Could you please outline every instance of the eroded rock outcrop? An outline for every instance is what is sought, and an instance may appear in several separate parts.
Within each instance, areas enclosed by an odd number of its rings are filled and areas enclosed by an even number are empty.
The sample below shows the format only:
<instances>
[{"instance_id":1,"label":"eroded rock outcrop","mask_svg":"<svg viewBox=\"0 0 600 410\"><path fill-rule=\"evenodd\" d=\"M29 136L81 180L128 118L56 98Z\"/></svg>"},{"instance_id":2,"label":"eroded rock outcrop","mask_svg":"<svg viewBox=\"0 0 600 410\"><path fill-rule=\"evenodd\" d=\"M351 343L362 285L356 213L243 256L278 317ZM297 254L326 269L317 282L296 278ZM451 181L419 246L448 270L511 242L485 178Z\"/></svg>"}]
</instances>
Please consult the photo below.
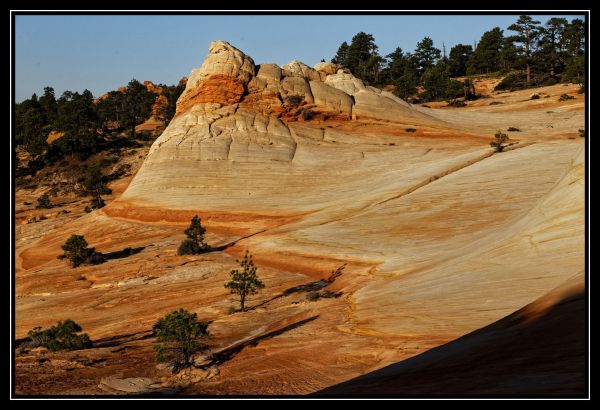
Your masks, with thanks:
<instances>
[{"instance_id":1,"label":"eroded rock outcrop","mask_svg":"<svg viewBox=\"0 0 600 410\"><path fill-rule=\"evenodd\" d=\"M215 41L210 44L209 54L200 68L192 70L185 89L177 103L176 115L181 114L196 104L205 103L216 103L222 105L229 105L240 101L246 86L255 73L254 61L238 49L223 41Z\"/></svg>"},{"instance_id":2,"label":"eroded rock outcrop","mask_svg":"<svg viewBox=\"0 0 600 410\"><path fill-rule=\"evenodd\" d=\"M253 59L225 41L215 41L210 44L209 53L201 67L192 70L184 91L178 101L175 116L165 131L154 143L145 162L122 198L168 207L189 208L188 199L207 191L206 187L215 175L230 181L231 185L218 183L228 193L222 197L213 197L203 205L210 207L243 199L237 197L234 178L244 172L244 164L268 163L265 173L273 173L273 178L291 180L282 167L288 167L296 159L294 172L299 175L310 173L321 157L322 165L330 161L360 161L366 156L361 152L343 152L334 145L339 141L356 141L356 136L348 136L341 130L334 131L323 122L329 120L337 124L365 118L414 124L439 121L421 112L416 111L408 104L375 88L366 86L341 66L331 63L321 63L312 68L296 59L281 67L271 63L255 65Z\"/></svg>"},{"instance_id":3,"label":"eroded rock outcrop","mask_svg":"<svg viewBox=\"0 0 600 410\"><path fill-rule=\"evenodd\" d=\"M338 64L330 62L320 62L315 65L314 69L317 71L326 75L335 74L338 70L342 68L342 66Z\"/></svg>"}]
</instances>

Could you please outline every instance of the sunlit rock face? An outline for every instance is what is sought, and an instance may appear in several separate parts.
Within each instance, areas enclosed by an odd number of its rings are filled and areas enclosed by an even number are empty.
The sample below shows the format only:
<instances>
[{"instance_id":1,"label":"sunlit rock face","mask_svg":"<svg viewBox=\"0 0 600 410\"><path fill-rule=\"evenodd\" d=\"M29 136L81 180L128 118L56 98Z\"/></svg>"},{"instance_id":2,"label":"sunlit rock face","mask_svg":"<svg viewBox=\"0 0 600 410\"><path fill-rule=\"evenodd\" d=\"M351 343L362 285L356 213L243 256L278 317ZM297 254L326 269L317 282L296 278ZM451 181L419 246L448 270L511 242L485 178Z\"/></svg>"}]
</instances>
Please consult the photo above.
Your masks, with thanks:
<instances>
[{"instance_id":1,"label":"sunlit rock face","mask_svg":"<svg viewBox=\"0 0 600 410\"><path fill-rule=\"evenodd\" d=\"M272 64L256 65L251 57L224 41L210 43L209 53L200 68L192 69L184 91L178 101L176 115L162 135L155 141L145 162L121 199L142 204L177 209L219 209L230 206L264 212L277 212L289 204L301 211L315 208L319 202L331 200L335 195L331 187L344 185L337 176L341 172L355 172L357 166L366 165L363 144L370 144L369 138L358 134L348 127L358 121L379 121L416 124L437 124L442 122L413 108L391 94L365 85L342 67L332 63L318 63L314 69L295 59L282 67ZM320 186L314 187L312 181L318 182ZM334 144L343 139L345 144Z\"/></svg>"}]
</instances>

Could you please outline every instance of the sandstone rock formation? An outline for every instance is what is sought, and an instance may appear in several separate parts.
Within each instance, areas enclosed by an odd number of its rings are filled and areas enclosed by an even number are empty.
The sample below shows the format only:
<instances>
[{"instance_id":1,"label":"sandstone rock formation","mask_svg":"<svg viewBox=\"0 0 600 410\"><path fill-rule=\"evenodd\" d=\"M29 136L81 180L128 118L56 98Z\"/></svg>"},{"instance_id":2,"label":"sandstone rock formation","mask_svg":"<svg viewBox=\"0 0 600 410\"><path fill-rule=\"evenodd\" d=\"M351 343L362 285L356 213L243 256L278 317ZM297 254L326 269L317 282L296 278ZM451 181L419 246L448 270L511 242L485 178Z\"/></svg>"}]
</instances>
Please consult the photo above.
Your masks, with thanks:
<instances>
[{"instance_id":1,"label":"sandstone rock formation","mask_svg":"<svg viewBox=\"0 0 600 410\"><path fill-rule=\"evenodd\" d=\"M358 79L331 63L319 64L318 71L296 60L279 68L276 64L262 64L257 67L251 58L227 42L217 41L210 44L209 53L201 67L192 70L185 90L178 101L176 115L161 137L156 140L144 165L124 195L124 199L154 206L162 206L188 209L195 206L185 200L207 191L187 182L200 176L235 173L246 163L270 162L273 167L288 167L293 163L298 175L292 179L300 177L303 163L311 157L327 155L327 148L322 145L315 146L314 140L324 141L349 138L344 132L335 131L322 122L330 118L349 125L358 117L372 121L390 121L402 124L426 124L436 126L445 123L429 115L418 111L391 94L365 85ZM223 197L204 198L204 206L218 208L223 201L235 201L240 205L256 198L241 198L234 192L238 189L231 185L231 192ZM356 152L342 154L335 149L338 159L355 158ZM260 212L278 212L277 208L268 210L262 203ZM173 160L178 163L177 173L171 173ZM155 195L166 190L168 195ZM301 127L290 124L303 123Z\"/></svg>"},{"instance_id":2,"label":"sandstone rock formation","mask_svg":"<svg viewBox=\"0 0 600 410\"><path fill-rule=\"evenodd\" d=\"M185 394L302 394L315 392L402 361L481 329L486 337L477 339L476 350L443 349L437 381L452 373L453 363L468 368L471 351L483 357L507 351L515 353L512 367L499 362L507 383L500 386L476 372L468 373L482 383L478 391L506 393L524 368L531 350L512 350L495 344L494 335L514 336L515 328L535 337L564 337L559 329L528 321L542 311L538 299L547 307L561 306L559 298L540 298L569 280L584 277L585 150L576 130L584 125L584 97L575 94L578 85L545 87L539 91L557 98L526 100L531 89L491 96L505 104L490 106L487 98L460 109L435 109L413 106L384 91L366 85L343 68L322 64L313 69L297 61L280 68L273 64L258 64L228 43L215 42L203 66L194 70L178 103L177 115L151 148L135 178L111 182L115 199L102 209L87 214L80 210L38 223L26 223L39 192L20 193L17 200L16 271L16 337L25 337L34 326L49 326L68 316L80 323L93 340L119 341L122 354L97 348L107 364L57 375L24 355L17 373L24 392L59 384L56 380L93 381L94 394L100 381L89 374L102 371L104 378L128 370L120 378L140 376L161 380L152 361L152 340L145 338L158 318L182 306L210 323L211 353L219 353L218 377L186 387ZM249 249L267 287L247 303L252 309L244 313L226 314L235 301L223 286L237 258ZM71 233L84 234L91 246L106 253L139 246L143 251L105 264L68 269L56 257ZM221 250L193 256L177 256L177 247L191 218L198 214L207 230L207 242ZM553 383L544 384L548 374L533 372L539 395L556 390L569 366L565 360L584 355L579 344L568 344L574 351L555 358ZM514 146L498 154L489 145L495 131L517 126L522 132L509 134ZM408 380L414 368L424 377L414 380L415 387L427 377L428 367L402 367L397 380ZM323 285L329 296L310 301L307 291ZM514 312L528 305L523 326L513 327ZM331 271L345 265L343 274L330 283ZM518 337L502 339L525 347L527 341ZM557 101L565 91L577 96L575 100ZM450 394L458 384L447 383Z\"/></svg>"},{"instance_id":3,"label":"sandstone rock formation","mask_svg":"<svg viewBox=\"0 0 600 410\"><path fill-rule=\"evenodd\" d=\"M330 62L320 62L315 65L314 69L319 72L325 74L326 76L328 75L337 73L342 67L343 66Z\"/></svg>"}]
</instances>

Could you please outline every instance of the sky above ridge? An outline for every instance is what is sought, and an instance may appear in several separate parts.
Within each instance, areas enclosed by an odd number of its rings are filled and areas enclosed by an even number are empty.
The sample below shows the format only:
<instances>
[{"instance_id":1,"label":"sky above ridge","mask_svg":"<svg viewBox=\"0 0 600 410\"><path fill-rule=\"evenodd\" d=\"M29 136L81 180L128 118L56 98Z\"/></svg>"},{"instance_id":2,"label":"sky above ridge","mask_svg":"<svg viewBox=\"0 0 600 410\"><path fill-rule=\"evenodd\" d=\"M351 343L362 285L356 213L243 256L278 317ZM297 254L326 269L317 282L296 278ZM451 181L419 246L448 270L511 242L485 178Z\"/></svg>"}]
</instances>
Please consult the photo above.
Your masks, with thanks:
<instances>
[{"instance_id":1,"label":"sky above ridge","mask_svg":"<svg viewBox=\"0 0 600 410\"><path fill-rule=\"evenodd\" d=\"M169 16L81 15L15 15L14 40L15 98L18 102L30 97L33 93L41 94L45 86L54 87L57 98L66 90L81 92L88 88L96 97L126 84L133 78L167 84L175 84L193 68L201 65L208 51L208 44L214 40L226 40L253 58L256 64L267 63L286 64L294 58L312 66L322 59L330 61L343 41L350 43L352 36L360 31L372 34L381 54L385 56L399 46L406 52L413 52L417 42L428 36L432 38L436 47L441 49L444 43L448 54L451 47L460 43L472 45L486 31L498 26L507 33L506 28L517 20L518 15L383 15L379 16L341 15L330 16L240 15L213 16L203 15ZM543 23L555 15L533 16ZM575 15L561 16L569 19L585 17Z\"/></svg>"}]
</instances>

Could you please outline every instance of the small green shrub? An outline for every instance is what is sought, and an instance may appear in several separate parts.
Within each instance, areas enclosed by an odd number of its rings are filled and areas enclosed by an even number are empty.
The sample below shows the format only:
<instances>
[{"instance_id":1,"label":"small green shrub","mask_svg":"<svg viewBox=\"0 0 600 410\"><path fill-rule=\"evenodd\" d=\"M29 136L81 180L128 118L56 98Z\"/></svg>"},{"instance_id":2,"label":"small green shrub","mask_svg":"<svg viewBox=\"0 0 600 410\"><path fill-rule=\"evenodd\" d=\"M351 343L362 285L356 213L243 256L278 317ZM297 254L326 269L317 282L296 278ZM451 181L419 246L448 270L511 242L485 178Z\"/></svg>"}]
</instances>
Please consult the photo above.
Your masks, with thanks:
<instances>
[{"instance_id":1,"label":"small green shrub","mask_svg":"<svg viewBox=\"0 0 600 410\"><path fill-rule=\"evenodd\" d=\"M28 332L28 340L25 345L28 347L45 347L52 351L65 350L77 350L92 347L92 343L87 334L77 334L83 330L77 323L70 319L67 319L44 331L41 327L36 327Z\"/></svg>"},{"instance_id":2,"label":"small green shrub","mask_svg":"<svg viewBox=\"0 0 600 410\"><path fill-rule=\"evenodd\" d=\"M518 72L509 74L498 83L494 89L494 91L503 90L509 90L522 89L527 88L526 77L525 73Z\"/></svg>"},{"instance_id":3,"label":"small green shrub","mask_svg":"<svg viewBox=\"0 0 600 410\"><path fill-rule=\"evenodd\" d=\"M43 195L38 198L37 199L37 203L36 208L39 209L49 209L53 207L53 206L50 200L48 193L44 193Z\"/></svg>"},{"instance_id":4,"label":"small green shrub","mask_svg":"<svg viewBox=\"0 0 600 410\"><path fill-rule=\"evenodd\" d=\"M491 143L490 141L490 146L494 148L496 152L502 152L504 148L504 144L508 139L508 135L499 131L494 135L494 139Z\"/></svg>"},{"instance_id":5,"label":"small green shrub","mask_svg":"<svg viewBox=\"0 0 600 410\"><path fill-rule=\"evenodd\" d=\"M413 133L417 131L415 128L407 128L406 127L405 132Z\"/></svg>"},{"instance_id":6,"label":"small green shrub","mask_svg":"<svg viewBox=\"0 0 600 410\"><path fill-rule=\"evenodd\" d=\"M36 347L47 347L50 340L50 335L47 330L45 331L40 327L35 327L28 332L28 340L24 344L25 347L35 348Z\"/></svg>"},{"instance_id":7,"label":"small green shrub","mask_svg":"<svg viewBox=\"0 0 600 410\"><path fill-rule=\"evenodd\" d=\"M448 102L447 106L454 107L464 107L468 105L464 102L459 100L452 100Z\"/></svg>"},{"instance_id":8,"label":"small green shrub","mask_svg":"<svg viewBox=\"0 0 600 410\"><path fill-rule=\"evenodd\" d=\"M533 94L530 96L530 100L535 100L540 99L540 96L537 94Z\"/></svg>"},{"instance_id":9,"label":"small green shrub","mask_svg":"<svg viewBox=\"0 0 600 410\"><path fill-rule=\"evenodd\" d=\"M512 132L520 132L520 129L515 127L509 127L507 130L507 131Z\"/></svg>"},{"instance_id":10,"label":"small green shrub","mask_svg":"<svg viewBox=\"0 0 600 410\"><path fill-rule=\"evenodd\" d=\"M567 94L562 94L561 96L560 94L559 101L563 102L562 101L572 100L576 98L575 97Z\"/></svg>"}]
</instances>

